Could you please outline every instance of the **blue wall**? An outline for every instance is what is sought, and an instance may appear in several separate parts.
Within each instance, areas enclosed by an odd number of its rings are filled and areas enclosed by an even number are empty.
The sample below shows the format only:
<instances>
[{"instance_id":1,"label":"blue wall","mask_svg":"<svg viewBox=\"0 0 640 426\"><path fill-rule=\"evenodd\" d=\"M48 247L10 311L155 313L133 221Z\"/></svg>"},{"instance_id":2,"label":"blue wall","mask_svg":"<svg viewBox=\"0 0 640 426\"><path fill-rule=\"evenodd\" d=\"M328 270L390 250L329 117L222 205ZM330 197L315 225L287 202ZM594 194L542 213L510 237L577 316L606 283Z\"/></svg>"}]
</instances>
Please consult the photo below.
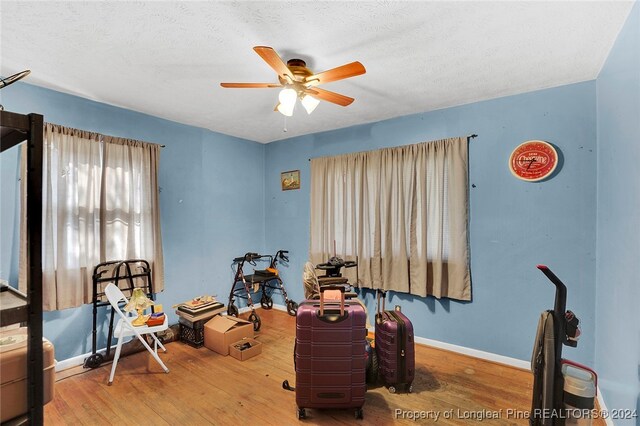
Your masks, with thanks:
<instances>
[{"instance_id":1,"label":"blue wall","mask_svg":"<svg viewBox=\"0 0 640 426\"><path fill-rule=\"evenodd\" d=\"M254 142L232 137L29 85L19 83L2 90L2 103L7 110L22 113L36 112L44 115L45 121L110 135L132 138L166 145L161 154L159 178L166 289L157 299L170 313L170 323L178 320L169 306L202 294L215 294L226 301L233 276L230 267L232 259L248 251L262 251L264 243L264 212L263 207L264 145ZM65 359L91 351L91 305L85 305L79 308L45 313L44 335L55 343L57 360ZM2 206L11 196L11 186L18 183L12 178L17 158L15 154L2 163ZM2 216L2 271L11 269L12 260L17 256L17 244L12 241L15 252L5 252L5 236L13 235L13 225ZM106 339L102 338L99 347L105 346Z\"/></svg>"},{"instance_id":2,"label":"blue wall","mask_svg":"<svg viewBox=\"0 0 640 426\"><path fill-rule=\"evenodd\" d=\"M553 304L553 288L534 265L545 262L569 285L568 306L582 319L583 335L578 349L565 348L565 357L597 367L609 408L633 408L638 407L640 350L639 318L637 309L640 244L636 231L640 226L640 185L635 168L640 161L640 121L639 8L636 4L598 80L280 141L266 146L25 84L18 83L2 90L2 102L9 111L43 113L47 121L82 129L165 144L160 164L161 208L167 289L158 299L167 306L200 294L218 294L225 302L232 279L230 260L247 251L274 251L280 248L291 250L291 264L281 270L291 298L302 300L301 271L307 258L309 229L309 158L393 146L475 133L480 135L470 143L470 230L473 301L469 303L394 295L388 303L400 303L414 322L418 336L528 360L539 313ZM1 213L0 279L17 277L17 151L2 156L0 189ZM527 184L512 177L507 166L509 154L516 145L527 139L545 139L556 145L564 159L558 174L545 182ZM45 314L45 335L55 342L58 360L90 351L90 305L79 308ZM301 169L302 190L280 191L279 172ZM374 308L372 293L364 292L371 313Z\"/></svg>"},{"instance_id":3,"label":"blue wall","mask_svg":"<svg viewBox=\"0 0 640 426\"><path fill-rule=\"evenodd\" d=\"M640 411L640 312L638 305L640 298L640 175L637 168L640 163L640 4L636 2L597 80L598 148L597 257L596 303L597 327L596 367L600 375L600 385L609 409L633 408ZM616 424L640 424L640 420L630 419L626 421L619 420Z\"/></svg>"},{"instance_id":4,"label":"blue wall","mask_svg":"<svg viewBox=\"0 0 640 426\"><path fill-rule=\"evenodd\" d=\"M595 334L595 270L596 134L595 81L566 86L488 101L271 143L266 146L266 248L288 247L291 251L291 267L282 274L296 300L302 297L301 272L308 255L309 223L309 158L407 144L475 133L480 136L470 142L470 225L471 261L473 301L469 303L394 295L389 304L400 303L413 322L418 336L526 360L530 358L538 318L541 311L553 306L554 288L535 267L538 263L547 263L569 286L568 306L581 317L584 333L578 348L565 350L567 357L592 365ZM528 183L513 178L508 167L509 154L518 144L531 139L546 140L558 146L566 160L559 173L552 179L538 183ZM301 191L281 191L279 177L281 170L301 170ZM365 296L370 313L374 310L373 294Z\"/></svg>"}]
</instances>

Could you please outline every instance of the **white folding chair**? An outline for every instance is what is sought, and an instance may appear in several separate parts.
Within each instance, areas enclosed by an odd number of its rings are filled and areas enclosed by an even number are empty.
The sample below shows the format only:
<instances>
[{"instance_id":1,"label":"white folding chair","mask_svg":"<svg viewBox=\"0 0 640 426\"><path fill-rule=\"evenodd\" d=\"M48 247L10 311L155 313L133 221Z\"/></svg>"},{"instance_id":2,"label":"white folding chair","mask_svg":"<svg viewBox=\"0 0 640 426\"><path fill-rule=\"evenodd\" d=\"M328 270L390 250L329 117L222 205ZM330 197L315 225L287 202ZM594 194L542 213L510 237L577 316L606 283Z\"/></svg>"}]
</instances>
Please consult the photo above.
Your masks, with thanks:
<instances>
[{"instance_id":1,"label":"white folding chair","mask_svg":"<svg viewBox=\"0 0 640 426\"><path fill-rule=\"evenodd\" d=\"M158 355L157 351L158 345L166 353L166 349L157 338L154 333L168 329L168 319L166 315L163 325L153 326L134 326L130 323L137 317L125 315L120 308L119 303L128 301L120 289L111 282L105 289L105 293L109 302L120 317L115 328L114 333L118 340L108 384L111 385L113 381L123 342L126 337L136 336L160 365L167 374L169 371ZM152 349L141 335L150 334L154 341L154 348Z\"/></svg>"}]
</instances>

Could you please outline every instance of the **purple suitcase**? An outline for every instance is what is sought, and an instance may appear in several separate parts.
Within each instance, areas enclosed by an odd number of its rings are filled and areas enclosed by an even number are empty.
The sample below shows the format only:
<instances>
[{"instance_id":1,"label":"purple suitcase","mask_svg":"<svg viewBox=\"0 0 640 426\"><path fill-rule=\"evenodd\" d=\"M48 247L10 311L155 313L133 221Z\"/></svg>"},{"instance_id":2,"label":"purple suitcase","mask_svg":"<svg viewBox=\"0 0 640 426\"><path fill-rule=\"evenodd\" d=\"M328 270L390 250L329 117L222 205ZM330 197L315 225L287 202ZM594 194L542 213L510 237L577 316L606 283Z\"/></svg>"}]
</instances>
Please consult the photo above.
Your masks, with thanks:
<instances>
[{"instance_id":1,"label":"purple suitcase","mask_svg":"<svg viewBox=\"0 0 640 426\"><path fill-rule=\"evenodd\" d=\"M377 310L375 328L375 348L379 367L378 371L389 391L393 393L402 385L410 393L415 374L415 360L414 333L411 321L403 314L397 305L393 311L386 311L384 307L385 294L378 290ZM382 298L382 309L379 303Z\"/></svg>"},{"instance_id":2,"label":"purple suitcase","mask_svg":"<svg viewBox=\"0 0 640 426\"><path fill-rule=\"evenodd\" d=\"M305 408L356 408L355 415L360 420L363 416L362 407L365 401L366 386L365 377L365 363L366 315L363 307L357 303L344 301L344 286L333 287L328 286L321 288L320 301L307 300L299 305L296 317L295 367L296 373L296 403L298 407L298 418L306 418ZM340 289L342 295L340 303L323 302L325 289Z\"/></svg>"}]
</instances>

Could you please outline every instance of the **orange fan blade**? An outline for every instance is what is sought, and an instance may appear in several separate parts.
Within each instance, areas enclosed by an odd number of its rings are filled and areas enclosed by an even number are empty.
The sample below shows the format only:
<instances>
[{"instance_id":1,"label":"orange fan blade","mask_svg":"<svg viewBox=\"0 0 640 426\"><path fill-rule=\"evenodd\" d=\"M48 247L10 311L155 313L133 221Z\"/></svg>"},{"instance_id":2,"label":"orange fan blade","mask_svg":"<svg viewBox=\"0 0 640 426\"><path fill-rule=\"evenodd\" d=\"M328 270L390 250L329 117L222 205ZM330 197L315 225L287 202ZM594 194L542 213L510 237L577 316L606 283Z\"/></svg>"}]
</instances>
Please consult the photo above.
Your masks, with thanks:
<instances>
[{"instance_id":1,"label":"orange fan blade","mask_svg":"<svg viewBox=\"0 0 640 426\"><path fill-rule=\"evenodd\" d=\"M220 83L221 86L225 88L274 88L281 87L281 85L280 84L268 83Z\"/></svg>"},{"instance_id":2,"label":"orange fan blade","mask_svg":"<svg viewBox=\"0 0 640 426\"><path fill-rule=\"evenodd\" d=\"M290 70L285 63L276 52L273 48L265 46L255 46L254 50L271 68L275 70L279 77L289 76L290 81L294 81L294 78Z\"/></svg>"},{"instance_id":3,"label":"orange fan blade","mask_svg":"<svg viewBox=\"0 0 640 426\"><path fill-rule=\"evenodd\" d=\"M311 89L305 89L304 92L311 96L315 98L333 103L342 106L347 106L351 104L354 100L354 99L337 93L315 87Z\"/></svg>"},{"instance_id":4,"label":"orange fan blade","mask_svg":"<svg viewBox=\"0 0 640 426\"><path fill-rule=\"evenodd\" d=\"M338 67L316 74L306 77L304 82L313 86L331 82L356 76L366 73L366 70L360 62L356 61L351 63Z\"/></svg>"}]
</instances>

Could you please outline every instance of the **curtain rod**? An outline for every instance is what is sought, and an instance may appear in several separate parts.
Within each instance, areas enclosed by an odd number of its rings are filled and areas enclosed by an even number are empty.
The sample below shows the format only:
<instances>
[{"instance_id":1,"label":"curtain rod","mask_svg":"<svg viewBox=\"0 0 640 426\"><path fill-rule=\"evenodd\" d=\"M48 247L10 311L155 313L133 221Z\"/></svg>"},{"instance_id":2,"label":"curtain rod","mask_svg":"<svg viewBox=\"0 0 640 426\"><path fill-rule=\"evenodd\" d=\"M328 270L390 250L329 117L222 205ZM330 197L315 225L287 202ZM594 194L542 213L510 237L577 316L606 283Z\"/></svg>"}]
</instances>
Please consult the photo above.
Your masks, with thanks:
<instances>
[{"instance_id":1,"label":"curtain rod","mask_svg":"<svg viewBox=\"0 0 640 426\"><path fill-rule=\"evenodd\" d=\"M467 135L468 140L469 139L473 139L479 136L476 134L469 134L471 135ZM308 161L311 161L312 158L308 158Z\"/></svg>"},{"instance_id":2,"label":"curtain rod","mask_svg":"<svg viewBox=\"0 0 640 426\"><path fill-rule=\"evenodd\" d=\"M80 132L84 132L97 135L101 137L109 137L113 138L133 140L134 141L152 145L158 145L162 148L165 148L166 145L134 139L124 137L105 135L101 133L79 129L67 126L65 126L53 123L45 122L44 125L50 124L54 126Z\"/></svg>"}]
</instances>

